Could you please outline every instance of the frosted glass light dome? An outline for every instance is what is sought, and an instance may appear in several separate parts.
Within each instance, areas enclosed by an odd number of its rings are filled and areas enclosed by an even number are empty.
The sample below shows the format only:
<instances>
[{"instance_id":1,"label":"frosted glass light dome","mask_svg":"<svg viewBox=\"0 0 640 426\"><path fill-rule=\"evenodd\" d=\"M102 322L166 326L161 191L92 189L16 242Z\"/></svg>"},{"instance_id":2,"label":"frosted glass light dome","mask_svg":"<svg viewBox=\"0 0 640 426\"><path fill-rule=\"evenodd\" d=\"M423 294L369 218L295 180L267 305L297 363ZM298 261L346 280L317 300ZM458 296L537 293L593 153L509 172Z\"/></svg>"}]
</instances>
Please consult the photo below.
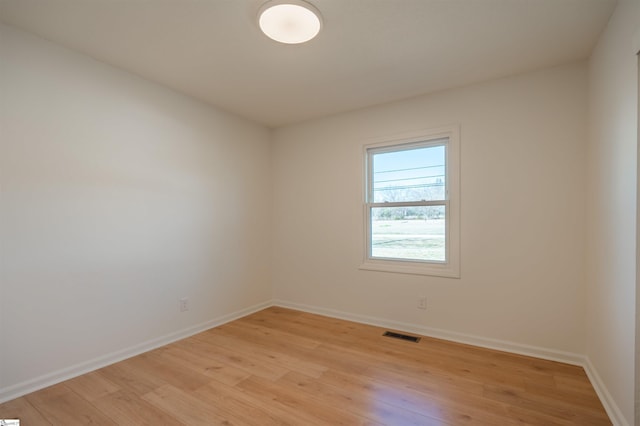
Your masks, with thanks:
<instances>
[{"instance_id":1,"label":"frosted glass light dome","mask_svg":"<svg viewBox=\"0 0 640 426\"><path fill-rule=\"evenodd\" d=\"M259 25L262 31L270 38L276 41L287 44L296 44L303 43L312 39L318 34L321 28L321 21L319 12L311 4L298 0L289 0L279 1L273 0L264 4L261 8L259 14Z\"/></svg>"}]
</instances>

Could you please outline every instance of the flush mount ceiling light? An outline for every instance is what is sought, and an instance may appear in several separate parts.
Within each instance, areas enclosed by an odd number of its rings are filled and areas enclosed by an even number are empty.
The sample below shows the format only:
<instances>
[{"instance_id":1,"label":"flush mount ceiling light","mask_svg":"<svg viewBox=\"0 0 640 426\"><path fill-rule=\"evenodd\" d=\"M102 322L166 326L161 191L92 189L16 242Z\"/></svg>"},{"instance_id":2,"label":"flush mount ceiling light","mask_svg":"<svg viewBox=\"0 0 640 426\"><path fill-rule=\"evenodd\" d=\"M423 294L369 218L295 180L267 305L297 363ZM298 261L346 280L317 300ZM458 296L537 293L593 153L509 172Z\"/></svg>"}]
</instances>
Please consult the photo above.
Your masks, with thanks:
<instances>
[{"instance_id":1,"label":"flush mount ceiling light","mask_svg":"<svg viewBox=\"0 0 640 426\"><path fill-rule=\"evenodd\" d=\"M319 11L309 3L299 0L272 0L265 3L260 9L258 16L259 25L262 31L270 38L276 41L287 44L296 44L303 43L312 39L318 34L321 28L321 20Z\"/></svg>"}]
</instances>

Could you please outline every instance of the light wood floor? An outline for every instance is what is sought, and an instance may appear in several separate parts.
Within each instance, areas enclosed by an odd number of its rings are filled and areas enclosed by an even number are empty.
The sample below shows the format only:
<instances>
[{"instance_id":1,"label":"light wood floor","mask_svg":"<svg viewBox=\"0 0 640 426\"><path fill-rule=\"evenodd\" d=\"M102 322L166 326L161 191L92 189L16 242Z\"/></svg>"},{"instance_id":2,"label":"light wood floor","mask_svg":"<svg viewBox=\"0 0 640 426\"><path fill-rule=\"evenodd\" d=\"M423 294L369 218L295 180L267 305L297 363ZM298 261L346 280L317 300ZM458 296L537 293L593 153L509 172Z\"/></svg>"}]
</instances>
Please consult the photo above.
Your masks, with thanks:
<instances>
[{"instance_id":1,"label":"light wood floor","mask_svg":"<svg viewBox=\"0 0 640 426\"><path fill-rule=\"evenodd\" d=\"M280 308L270 308L263 311L161 348L0 405L0 418L21 418L21 426L42 425L155 425L394 425L611 425L582 368L568 365L427 338L415 343L382 337L383 329Z\"/></svg>"}]
</instances>

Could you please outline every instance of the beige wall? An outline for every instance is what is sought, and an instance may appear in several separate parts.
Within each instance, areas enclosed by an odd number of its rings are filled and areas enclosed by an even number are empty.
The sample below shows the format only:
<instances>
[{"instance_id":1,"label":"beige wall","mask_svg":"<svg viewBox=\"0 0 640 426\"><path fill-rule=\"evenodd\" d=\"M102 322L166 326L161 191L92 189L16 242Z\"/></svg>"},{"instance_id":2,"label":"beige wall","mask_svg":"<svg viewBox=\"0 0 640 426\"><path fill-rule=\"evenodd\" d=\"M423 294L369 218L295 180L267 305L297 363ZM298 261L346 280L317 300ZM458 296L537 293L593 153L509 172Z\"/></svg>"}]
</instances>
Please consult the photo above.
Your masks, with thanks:
<instances>
[{"instance_id":1,"label":"beige wall","mask_svg":"<svg viewBox=\"0 0 640 426\"><path fill-rule=\"evenodd\" d=\"M1 242L2 271L0 392L55 372L183 330L271 299L268 252L270 216L270 167L268 130L24 33L2 26L0 30L2 74L0 81ZM191 310L180 314L178 299L185 296L190 298Z\"/></svg>"},{"instance_id":2,"label":"beige wall","mask_svg":"<svg viewBox=\"0 0 640 426\"><path fill-rule=\"evenodd\" d=\"M274 246L273 277L275 298L295 304L491 339L576 354L584 354L584 274L586 94L586 65L575 64L316 120L275 130L274 139ZM458 123L461 129L461 280L358 270L363 257L362 167L363 159L362 147L371 138ZM428 310L417 310L417 298L423 295L428 298Z\"/></svg>"},{"instance_id":3,"label":"beige wall","mask_svg":"<svg viewBox=\"0 0 640 426\"><path fill-rule=\"evenodd\" d=\"M589 93L590 99L588 173L589 194L587 208L588 213L587 310L587 356L597 372L615 407L628 424L633 424L635 312L636 242L637 114L637 62L634 36L640 29L640 2L633 0L621 0L592 55L589 65Z\"/></svg>"}]
</instances>

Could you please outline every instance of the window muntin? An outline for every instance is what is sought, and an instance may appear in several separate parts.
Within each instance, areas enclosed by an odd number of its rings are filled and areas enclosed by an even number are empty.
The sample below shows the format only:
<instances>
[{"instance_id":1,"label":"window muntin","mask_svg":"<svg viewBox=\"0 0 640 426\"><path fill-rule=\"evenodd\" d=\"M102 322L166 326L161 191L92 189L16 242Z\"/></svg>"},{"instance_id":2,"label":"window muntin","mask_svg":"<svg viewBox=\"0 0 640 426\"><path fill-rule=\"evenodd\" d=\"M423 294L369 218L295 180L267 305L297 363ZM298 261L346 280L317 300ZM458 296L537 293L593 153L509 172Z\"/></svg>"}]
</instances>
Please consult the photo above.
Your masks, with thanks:
<instances>
[{"instance_id":1,"label":"window muntin","mask_svg":"<svg viewBox=\"0 0 640 426\"><path fill-rule=\"evenodd\" d=\"M364 262L361 269L452 277L459 277L459 130L455 127L430 131L400 139L365 146L365 232L366 236Z\"/></svg>"}]
</instances>

